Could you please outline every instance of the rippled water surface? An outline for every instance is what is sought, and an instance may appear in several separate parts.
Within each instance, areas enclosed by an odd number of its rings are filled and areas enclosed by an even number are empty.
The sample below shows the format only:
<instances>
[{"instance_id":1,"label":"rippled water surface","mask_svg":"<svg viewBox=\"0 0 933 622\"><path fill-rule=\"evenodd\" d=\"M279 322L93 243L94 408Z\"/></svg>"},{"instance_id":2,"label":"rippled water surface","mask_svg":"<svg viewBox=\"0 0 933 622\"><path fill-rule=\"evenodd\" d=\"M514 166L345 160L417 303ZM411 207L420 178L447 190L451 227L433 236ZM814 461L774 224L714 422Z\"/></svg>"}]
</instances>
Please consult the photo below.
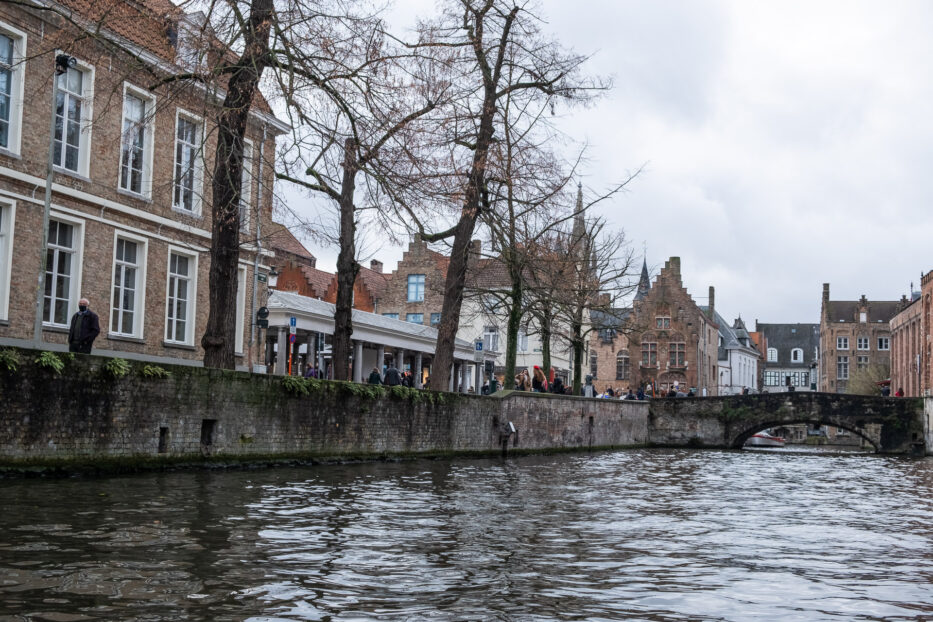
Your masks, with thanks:
<instances>
[{"instance_id":1,"label":"rippled water surface","mask_svg":"<svg viewBox=\"0 0 933 622\"><path fill-rule=\"evenodd\" d=\"M497 460L427 461L228 472L189 472L102 479L0 481L0 620L621 620L933 620L933 461L821 453L646 450Z\"/></svg>"}]
</instances>

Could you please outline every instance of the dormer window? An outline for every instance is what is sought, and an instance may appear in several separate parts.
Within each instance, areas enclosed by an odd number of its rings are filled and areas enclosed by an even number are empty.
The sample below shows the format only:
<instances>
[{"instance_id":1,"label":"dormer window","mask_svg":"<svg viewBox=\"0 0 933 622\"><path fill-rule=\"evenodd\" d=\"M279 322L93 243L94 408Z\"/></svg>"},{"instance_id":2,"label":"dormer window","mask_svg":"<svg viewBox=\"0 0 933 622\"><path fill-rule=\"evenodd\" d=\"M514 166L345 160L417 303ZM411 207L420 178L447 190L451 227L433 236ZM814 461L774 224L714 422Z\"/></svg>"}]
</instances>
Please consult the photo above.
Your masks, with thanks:
<instances>
[{"instance_id":1,"label":"dormer window","mask_svg":"<svg viewBox=\"0 0 933 622\"><path fill-rule=\"evenodd\" d=\"M859 322L861 323L865 323L868 321L867 318L867 312L863 311L862 310L859 314Z\"/></svg>"}]
</instances>

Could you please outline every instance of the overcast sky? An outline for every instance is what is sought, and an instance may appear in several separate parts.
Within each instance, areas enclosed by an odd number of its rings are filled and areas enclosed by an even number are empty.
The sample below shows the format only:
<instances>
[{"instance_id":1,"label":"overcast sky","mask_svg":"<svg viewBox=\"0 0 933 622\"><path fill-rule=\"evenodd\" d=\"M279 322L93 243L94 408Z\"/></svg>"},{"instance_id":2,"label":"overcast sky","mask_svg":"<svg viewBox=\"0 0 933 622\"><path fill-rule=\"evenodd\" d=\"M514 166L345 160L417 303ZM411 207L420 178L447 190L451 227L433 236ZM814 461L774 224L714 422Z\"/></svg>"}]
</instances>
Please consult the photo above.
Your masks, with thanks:
<instances>
[{"instance_id":1,"label":"overcast sky","mask_svg":"<svg viewBox=\"0 0 933 622\"><path fill-rule=\"evenodd\" d=\"M819 322L822 283L830 282L832 299L897 300L932 267L933 220L929 215L933 161L933 36L933 4L926 2L747 2L636 0L543 0L540 5L548 27L567 47L593 55L587 70L614 78L614 90L591 108L568 113L561 123L566 132L591 146L583 184L599 190L646 163L627 193L596 208L621 228L640 254L644 247L653 277L669 256L681 256L684 284L699 304L705 304L709 285L716 287L716 308L729 322L739 315L748 322ZM396 0L395 20L411 25L414 15L433 12L434 0ZM333 270L335 251L311 246L322 268ZM375 253L392 270L401 251L387 247Z\"/></svg>"}]
</instances>

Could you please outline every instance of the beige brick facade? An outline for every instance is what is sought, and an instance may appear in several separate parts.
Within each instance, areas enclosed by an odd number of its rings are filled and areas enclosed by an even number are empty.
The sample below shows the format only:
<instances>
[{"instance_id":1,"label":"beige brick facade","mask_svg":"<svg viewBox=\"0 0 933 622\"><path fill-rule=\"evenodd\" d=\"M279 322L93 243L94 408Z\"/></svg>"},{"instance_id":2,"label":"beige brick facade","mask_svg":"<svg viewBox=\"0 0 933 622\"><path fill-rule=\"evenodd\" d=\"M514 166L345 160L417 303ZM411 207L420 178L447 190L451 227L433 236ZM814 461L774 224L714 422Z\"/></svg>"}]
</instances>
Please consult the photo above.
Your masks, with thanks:
<instances>
[{"instance_id":1,"label":"beige brick facade","mask_svg":"<svg viewBox=\"0 0 933 622\"><path fill-rule=\"evenodd\" d=\"M845 393L849 377L861 367L890 365L891 330L890 322L900 307L899 301L870 301L863 295L858 301L831 301L829 284L824 282L823 287L820 328L820 353L819 372L820 378L818 390L828 392Z\"/></svg>"},{"instance_id":2,"label":"beige brick facade","mask_svg":"<svg viewBox=\"0 0 933 622\"><path fill-rule=\"evenodd\" d=\"M915 397L923 394L922 373L923 314L921 297L909 302L905 296L901 301L901 310L891 319L890 326L891 333L890 368L891 391L892 395L902 388L905 395Z\"/></svg>"},{"instance_id":3,"label":"beige brick facade","mask_svg":"<svg viewBox=\"0 0 933 622\"><path fill-rule=\"evenodd\" d=\"M199 342L206 326L211 242L210 183L216 137L210 122L217 111L207 104L204 88L164 86L149 94L154 75L108 45L89 37L76 41L78 33L50 12L32 11L21 6L0 4L0 32L14 37L27 59L17 67L16 77L24 98L14 106L11 120L21 136L18 146L0 150L0 208L11 226L0 250L0 279L8 280L9 304L0 306L0 343L23 345L33 339L45 180L49 147L49 130L54 52L63 50L77 59L84 79L84 110L91 113L81 131L81 143L88 145L84 165L76 172L55 168L50 219L74 226L72 285L67 291L69 319L80 297L87 297L100 317L101 333L94 345L95 351L136 358L198 362L204 356ZM250 215L242 238L239 313L239 364L247 365L250 351L251 310L262 302L253 300L254 289L264 297L264 287L254 288L253 263L255 258L257 214L268 220L274 176L275 137L282 125L267 113L253 114L246 136L251 143L249 199ZM178 115L187 114L200 119L203 159L198 207L189 214L172 207ZM151 189L143 182L141 194L120 189L121 147L126 91L149 99L143 152ZM169 252L182 253L197 262L189 283L197 292L187 294L193 309L182 343L166 343ZM137 244L133 329L115 332L110 320L115 274L115 248L118 236ZM65 345L68 329L46 325L43 340ZM140 14L134 27L140 30L141 41L152 35L152 15ZM162 71L167 65L162 57L142 51ZM8 265L4 250L11 251Z\"/></svg>"}]
</instances>

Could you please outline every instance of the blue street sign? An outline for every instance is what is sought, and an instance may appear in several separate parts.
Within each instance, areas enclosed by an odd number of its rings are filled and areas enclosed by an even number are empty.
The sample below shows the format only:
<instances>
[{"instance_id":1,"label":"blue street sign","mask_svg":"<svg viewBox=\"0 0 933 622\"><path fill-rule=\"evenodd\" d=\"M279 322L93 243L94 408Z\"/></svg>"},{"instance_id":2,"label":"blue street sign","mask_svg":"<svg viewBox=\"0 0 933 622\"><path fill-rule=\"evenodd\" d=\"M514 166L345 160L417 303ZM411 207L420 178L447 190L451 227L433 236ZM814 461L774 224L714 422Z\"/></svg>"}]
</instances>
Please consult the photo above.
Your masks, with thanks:
<instances>
[{"instance_id":1,"label":"blue street sign","mask_svg":"<svg viewBox=\"0 0 933 622\"><path fill-rule=\"evenodd\" d=\"M476 341L475 344L475 349L478 353L479 352L483 350L483 342L481 341Z\"/></svg>"},{"instance_id":2,"label":"blue street sign","mask_svg":"<svg viewBox=\"0 0 933 622\"><path fill-rule=\"evenodd\" d=\"M295 327L297 324L297 318L295 317L290 317L290 326Z\"/></svg>"},{"instance_id":3,"label":"blue street sign","mask_svg":"<svg viewBox=\"0 0 933 622\"><path fill-rule=\"evenodd\" d=\"M293 344L296 343L296 334L293 334L289 335L289 342Z\"/></svg>"}]
</instances>

